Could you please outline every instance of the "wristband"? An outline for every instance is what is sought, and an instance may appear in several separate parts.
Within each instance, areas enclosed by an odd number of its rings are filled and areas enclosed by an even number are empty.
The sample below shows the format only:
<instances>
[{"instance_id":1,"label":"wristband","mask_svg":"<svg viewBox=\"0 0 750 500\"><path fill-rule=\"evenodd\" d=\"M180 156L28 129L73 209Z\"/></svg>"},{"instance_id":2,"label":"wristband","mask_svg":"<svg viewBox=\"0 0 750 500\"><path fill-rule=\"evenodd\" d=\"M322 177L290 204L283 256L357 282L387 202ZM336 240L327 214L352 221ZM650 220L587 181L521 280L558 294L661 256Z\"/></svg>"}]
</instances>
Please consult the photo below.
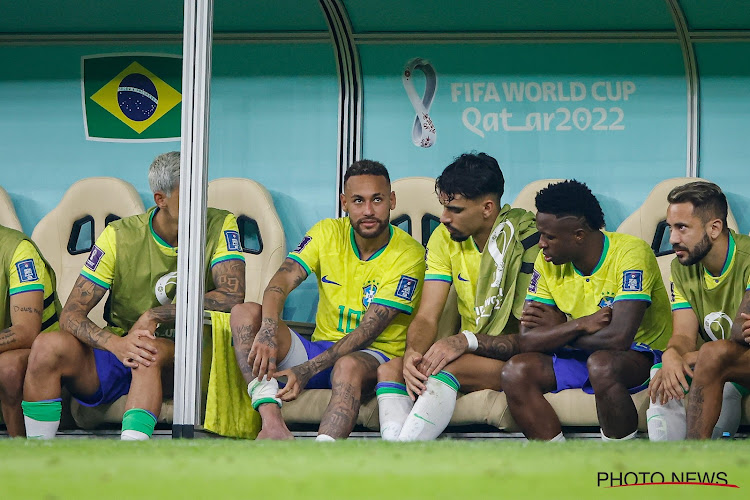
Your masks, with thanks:
<instances>
[{"instance_id":1,"label":"wristband","mask_svg":"<svg viewBox=\"0 0 750 500\"><path fill-rule=\"evenodd\" d=\"M465 331L460 332L466 337L468 345L467 347L468 351L473 352L477 350L478 346L478 341L476 335L468 330L463 330Z\"/></svg>"}]
</instances>

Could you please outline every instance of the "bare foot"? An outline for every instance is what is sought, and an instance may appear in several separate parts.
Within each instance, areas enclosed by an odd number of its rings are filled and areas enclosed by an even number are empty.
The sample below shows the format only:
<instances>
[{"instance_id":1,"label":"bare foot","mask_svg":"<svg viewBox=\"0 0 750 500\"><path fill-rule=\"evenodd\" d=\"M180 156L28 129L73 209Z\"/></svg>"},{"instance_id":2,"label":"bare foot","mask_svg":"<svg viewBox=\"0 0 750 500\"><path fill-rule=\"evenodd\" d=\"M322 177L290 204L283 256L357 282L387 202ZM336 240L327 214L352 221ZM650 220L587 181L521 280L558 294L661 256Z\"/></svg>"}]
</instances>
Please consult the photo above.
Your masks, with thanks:
<instances>
[{"instance_id":1,"label":"bare foot","mask_svg":"<svg viewBox=\"0 0 750 500\"><path fill-rule=\"evenodd\" d=\"M259 433L256 439L259 440L294 440L295 438L285 425L281 428L273 428L269 429L263 428Z\"/></svg>"},{"instance_id":2,"label":"bare foot","mask_svg":"<svg viewBox=\"0 0 750 500\"><path fill-rule=\"evenodd\" d=\"M262 419L262 429L256 439L287 440L293 440L294 438L292 434L288 429L281 414L280 407L275 404L261 404L258 409Z\"/></svg>"}]
</instances>

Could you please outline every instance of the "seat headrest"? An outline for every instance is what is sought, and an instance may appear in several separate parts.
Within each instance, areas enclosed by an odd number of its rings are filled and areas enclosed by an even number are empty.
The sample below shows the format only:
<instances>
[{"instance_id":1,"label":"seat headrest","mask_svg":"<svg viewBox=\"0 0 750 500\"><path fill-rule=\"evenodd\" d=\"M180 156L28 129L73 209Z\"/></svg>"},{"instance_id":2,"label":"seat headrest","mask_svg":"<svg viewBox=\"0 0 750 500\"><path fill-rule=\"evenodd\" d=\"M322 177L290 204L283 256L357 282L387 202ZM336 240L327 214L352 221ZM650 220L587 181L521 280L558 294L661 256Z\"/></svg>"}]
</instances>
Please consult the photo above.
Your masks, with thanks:
<instances>
[{"instance_id":1,"label":"seat headrest","mask_svg":"<svg viewBox=\"0 0 750 500\"><path fill-rule=\"evenodd\" d=\"M261 184L246 178L222 178L209 181L207 193L207 206L230 211L237 217L243 245L246 264L246 300L258 302L262 301L262 295L268 282L281 265L286 255L285 238L284 230L270 194ZM259 248L254 251L251 247L257 244Z\"/></svg>"},{"instance_id":2,"label":"seat headrest","mask_svg":"<svg viewBox=\"0 0 750 500\"><path fill-rule=\"evenodd\" d=\"M660 223L665 220L668 206L667 196L673 188L691 182L706 179L685 177L667 179L657 184L648 195L640 207L624 220L616 231L639 237L651 245L653 241ZM729 206L727 220L727 226L738 232L738 225Z\"/></svg>"},{"instance_id":3,"label":"seat headrest","mask_svg":"<svg viewBox=\"0 0 750 500\"><path fill-rule=\"evenodd\" d=\"M66 191L58 205L37 224L32 234L33 239L56 273L58 296L64 304L79 274L88 255L86 247L90 248L108 223L115 219L143 213L144 208L140 195L130 183L120 179L108 177L95 177L79 180ZM73 254L68 250L72 233L78 229L82 232L79 240L86 243L79 253ZM102 326L101 312L103 300L89 317Z\"/></svg>"},{"instance_id":4,"label":"seat headrest","mask_svg":"<svg viewBox=\"0 0 750 500\"><path fill-rule=\"evenodd\" d=\"M427 177L408 177L396 180L392 184L392 189L396 195L396 208L391 213L391 221L397 225L400 220L408 219L411 235L425 246L432 229L439 224L439 219L443 211L443 207L438 200L435 191L435 179Z\"/></svg>"},{"instance_id":5,"label":"seat headrest","mask_svg":"<svg viewBox=\"0 0 750 500\"><path fill-rule=\"evenodd\" d=\"M536 213L535 199L538 192L552 184L564 181L566 179L540 179L532 182L526 185L519 193L511 204L512 207L517 208L522 208L531 212Z\"/></svg>"},{"instance_id":6,"label":"seat headrest","mask_svg":"<svg viewBox=\"0 0 750 500\"><path fill-rule=\"evenodd\" d=\"M15 210L11 199L7 192L0 186L0 225L20 231L22 231L22 227Z\"/></svg>"}]
</instances>

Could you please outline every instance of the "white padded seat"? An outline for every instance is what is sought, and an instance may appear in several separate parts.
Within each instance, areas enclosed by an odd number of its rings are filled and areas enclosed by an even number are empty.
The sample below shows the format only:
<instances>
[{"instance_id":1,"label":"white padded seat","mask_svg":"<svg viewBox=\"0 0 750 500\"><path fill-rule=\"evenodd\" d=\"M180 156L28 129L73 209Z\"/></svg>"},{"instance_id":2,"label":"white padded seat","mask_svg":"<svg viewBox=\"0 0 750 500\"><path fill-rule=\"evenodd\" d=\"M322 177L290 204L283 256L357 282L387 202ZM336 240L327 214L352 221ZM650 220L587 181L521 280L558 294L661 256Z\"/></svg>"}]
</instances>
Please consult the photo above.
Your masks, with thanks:
<instances>
[{"instance_id":1,"label":"white padded seat","mask_svg":"<svg viewBox=\"0 0 750 500\"><path fill-rule=\"evenodd\" d=\"M652 245L660 223L665 220L668 206L667 196L673 188L691 182L706 179L685 177L667 179L659 183L653 188L639 208L637 209L621 223L616 232L629 234L640 238ZM669 290L669 279L671 262L675 255L671 254L656 256L665 286ZM738 225L730 207L728 208L727 223L728 227L739 232Z\"/></svg>"},{"instance_id":2,"label":"white padded seat","mask_svg":"<svg viewBox=\"0 0 750 500\"><path fill-rule=\"evenodd\" d=\"M11 199L7 192L0 186L0 225L16 230L22 231L22 227L17 215Z\"/></svg>"},{"instance_id":3,"label":"white padded seat","mask_svg":"<svg viewBox=\"0 0 750 500\"><path fill-rule=\"evenodd\" d=\"M400 218L407 217L410 221L410 234L418 241L426 246L429 235L427 229L429 222L425 217L432 218L437 224L444 208L438 200L435 191L435 179L427 177L408 177L396 180L392 184L392 189L396 195L396 208L391 214L391 222L398 222Z\"/></svg>"},{"instance_id":4,"label":"white padded seat","mask_svg":"<svg viewBox=\"0 0 750 500\"><path fill-rule=\"evenodd\" d=\"M540 179L532 182L526 185L518 194L515 199L511 204L512 207L517 208L522 208L533 213L536 213L535 198L538 192L542 189L546 188L550 184L561 182L566 179Z\"/></svg>"},{"instance_id":5,"label":"white padded seat","mask_svg":"<svg viewBox=\"0 0 750 500\"><path fill-rule=\"evenodd\" d=\"M284 230L270 194L261 184L247 178L220 178L209 182L207 200L208 206L231 211L237 218L242 236L244 222L256 221L261 243L260 253L251 253L245 248L246 276L246 289L245 300L261 303L264 290L271 278L281 265L286 255Z\"/></svg>"},{"instance_id":6,"label":"white padded seat","mask_svg":"<svg viewBox=\"0 0 750 500\"><path fill-rule=\"evenodd\" d=\"M64 305L75 282L89 254L88 250L72 255L68 249L69 241L76 222L86 217L91 217L93 221L93 237L91 246L104 229L108 218L115 216L121 218L143 213L144 207L140 195L130 183L120 179L109 177L93 177L77 181L66 191L58 205L37 224L32 234L33 239L56 273L58 297ZM100 326L104 326L103 311L106 295L89 314L89 318Z\"/></svg>"}]
</instances>

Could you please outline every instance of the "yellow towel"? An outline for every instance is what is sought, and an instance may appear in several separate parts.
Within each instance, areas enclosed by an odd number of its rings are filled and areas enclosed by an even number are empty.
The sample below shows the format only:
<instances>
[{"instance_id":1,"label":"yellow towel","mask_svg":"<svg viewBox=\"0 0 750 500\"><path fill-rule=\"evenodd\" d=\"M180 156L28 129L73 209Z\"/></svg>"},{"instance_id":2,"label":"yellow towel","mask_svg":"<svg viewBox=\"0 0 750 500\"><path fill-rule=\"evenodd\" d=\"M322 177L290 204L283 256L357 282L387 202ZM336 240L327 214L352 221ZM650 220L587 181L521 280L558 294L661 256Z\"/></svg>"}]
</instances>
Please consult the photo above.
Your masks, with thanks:
<instances>
[{"instance_id":1,"label":"yellow towel","mask_svg":"<svg viewBox=\"0 0 750 500\"><path fill-rule=\"evenodd\" d=\"M211 311L211 316L213 337L212 362L208 387L204 428L207 430L223 436L255 439L261 428L261 417L252 407L250 398L247 393L247 384L244 380L236 361L232 344L232 339L229 318L229 313L215 312Z\"/></svg>"}]
</instances>

